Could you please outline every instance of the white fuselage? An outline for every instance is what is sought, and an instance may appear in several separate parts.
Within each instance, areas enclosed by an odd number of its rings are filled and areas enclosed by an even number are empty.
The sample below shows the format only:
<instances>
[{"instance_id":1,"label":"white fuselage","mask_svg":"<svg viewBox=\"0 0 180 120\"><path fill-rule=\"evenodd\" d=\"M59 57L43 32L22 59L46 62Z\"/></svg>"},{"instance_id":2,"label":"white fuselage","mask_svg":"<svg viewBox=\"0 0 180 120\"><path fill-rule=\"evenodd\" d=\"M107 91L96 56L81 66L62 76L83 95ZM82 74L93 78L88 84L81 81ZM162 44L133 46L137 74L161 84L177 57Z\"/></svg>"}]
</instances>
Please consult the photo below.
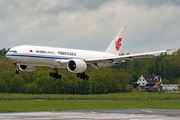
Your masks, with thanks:
<instances>
[{"instance_id":1,"label":"white fuselage","mask_svg":"<svg viewBox=\"0 0 180 120\"><path fill-rule=\"evenodd\" d=\"M10 59L13 63L16 63L24 65L37 66L47 66L55 68L66 68L68 67L64 64L63 63L70 60L77 59L85 60L88 59L105 58L112 57L116 56L116 55L109 53L93 51L85 50L70 49L64 48L47 47L41 46L23 45L22 46L18 46L10 49L6 55L6 57ZM106 67L108 67L114 65L114 62L110 63L98 63L99 69Z\"/></svg>"}]
</instances>

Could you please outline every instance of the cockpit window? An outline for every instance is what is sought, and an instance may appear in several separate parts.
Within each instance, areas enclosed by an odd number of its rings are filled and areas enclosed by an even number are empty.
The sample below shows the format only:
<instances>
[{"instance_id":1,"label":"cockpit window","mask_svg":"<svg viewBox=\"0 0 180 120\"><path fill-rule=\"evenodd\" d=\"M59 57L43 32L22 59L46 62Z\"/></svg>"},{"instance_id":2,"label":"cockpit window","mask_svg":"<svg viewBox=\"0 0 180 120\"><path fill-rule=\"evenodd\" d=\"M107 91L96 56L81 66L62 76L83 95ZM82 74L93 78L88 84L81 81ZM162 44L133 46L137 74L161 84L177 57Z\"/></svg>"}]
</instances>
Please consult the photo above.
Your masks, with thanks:
<instances>
[{"instance_id":1,"label":"cockpit window","mask_svg":"<svg viewBox=\"0 0 180 120\"><path fill-rule=\"evenodd\" d=\"M13 53L17 53L17 51L15 50L10 50L9 52Z\"/></svg>"}]
</instances>

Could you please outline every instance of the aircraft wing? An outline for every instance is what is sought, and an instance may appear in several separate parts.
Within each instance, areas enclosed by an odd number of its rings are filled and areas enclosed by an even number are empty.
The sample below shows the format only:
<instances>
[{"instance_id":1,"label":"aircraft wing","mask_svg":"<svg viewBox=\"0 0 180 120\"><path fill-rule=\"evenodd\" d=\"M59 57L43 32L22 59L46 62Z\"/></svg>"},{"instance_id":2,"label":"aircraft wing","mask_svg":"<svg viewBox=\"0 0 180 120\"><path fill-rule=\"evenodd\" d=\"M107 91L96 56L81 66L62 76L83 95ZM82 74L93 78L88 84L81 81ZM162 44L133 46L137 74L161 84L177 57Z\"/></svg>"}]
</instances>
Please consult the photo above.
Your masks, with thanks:
<instances>
[{"instance_id":1,"label":"aircraft wing","mask_svg":"<svg viewBox=\"0 0 180 120\"><path fill-rule=\"evenodd\" d=\"M95 63L93 64L101 63L116 62L126 60L131 60L140 58L144 58L151 57L149 55L160 53L162 53L172 50L170 49L166 49L168 50L155 51L153 52L141 53L128 55L116 56L105 58L107 57L103 58L91 59L85 59L85 62L88 64L92 64Z\"/></svg>"}]
</instances>

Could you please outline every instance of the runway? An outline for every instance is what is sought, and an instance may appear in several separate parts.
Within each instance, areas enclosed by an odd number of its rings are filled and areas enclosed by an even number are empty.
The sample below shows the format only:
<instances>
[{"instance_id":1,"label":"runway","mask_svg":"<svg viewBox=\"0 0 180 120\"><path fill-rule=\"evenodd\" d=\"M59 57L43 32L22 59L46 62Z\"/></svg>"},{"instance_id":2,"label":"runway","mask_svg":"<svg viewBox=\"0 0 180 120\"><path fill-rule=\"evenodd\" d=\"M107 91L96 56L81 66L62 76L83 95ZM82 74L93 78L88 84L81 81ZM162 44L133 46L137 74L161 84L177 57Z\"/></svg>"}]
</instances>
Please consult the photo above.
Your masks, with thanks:
<instances>
[{"instance_id":1,"label":"runway","mask_svg":"<svg viewBox=\"0 0 180 120\"><path fill-rule=\"evenodd\" d=\"M50 112L38 112L12 113L1 113L0 116L0 120L145 120L143 119L150 120L179 120L180 116L180 110L166 110L140 109L122 109L118 110L106 110L88 111L68 111ZM136 113L130 113L134 111L134 112L137 111Z\"/></svg>"}]
</instances>

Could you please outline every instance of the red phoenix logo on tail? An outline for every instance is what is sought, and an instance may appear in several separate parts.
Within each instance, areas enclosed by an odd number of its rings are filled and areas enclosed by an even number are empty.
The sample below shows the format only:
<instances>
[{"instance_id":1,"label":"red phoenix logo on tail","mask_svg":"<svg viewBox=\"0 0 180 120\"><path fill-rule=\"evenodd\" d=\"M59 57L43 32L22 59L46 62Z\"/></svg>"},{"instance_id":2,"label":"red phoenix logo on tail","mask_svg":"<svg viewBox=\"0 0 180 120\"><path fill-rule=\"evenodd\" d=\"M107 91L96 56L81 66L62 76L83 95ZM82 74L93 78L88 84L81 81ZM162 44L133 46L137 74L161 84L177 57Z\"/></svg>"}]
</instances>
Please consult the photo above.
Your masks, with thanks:
<instances>
[{"instance_id":1,"label":"red phoenix logo on tail","mask_svg":"<svg viewBox=\"0 0 180 120\"><path fill-rule=\"evenodd\" d=\"M119 50L121 46L122 38L119 38L115 43L116 50L118 51Z\"/></svg>"}]
</instances>

